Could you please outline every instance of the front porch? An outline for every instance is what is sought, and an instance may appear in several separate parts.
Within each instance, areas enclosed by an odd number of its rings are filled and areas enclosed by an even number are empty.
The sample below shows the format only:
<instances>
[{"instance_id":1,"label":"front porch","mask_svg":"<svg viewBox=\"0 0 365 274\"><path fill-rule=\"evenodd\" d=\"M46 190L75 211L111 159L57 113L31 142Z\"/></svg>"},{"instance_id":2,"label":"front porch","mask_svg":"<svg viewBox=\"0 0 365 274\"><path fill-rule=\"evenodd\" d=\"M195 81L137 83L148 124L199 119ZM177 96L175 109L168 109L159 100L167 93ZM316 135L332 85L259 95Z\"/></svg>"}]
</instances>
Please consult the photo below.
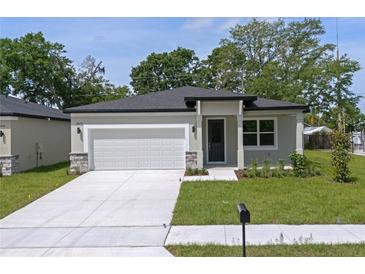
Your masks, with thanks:
<instances>
[{"instance_id":1,"label":"front porch","mask_svg":"<svg viewBox=\"0 0 365 274\"><path fill-rule=\"evenodd\" d=\"M252 160L256 160L260 163L267 159L271 160L273 165L280 159L284 159L288 164L288 155L295 151L301 153L303 152L303 112L299 111L291 111L285 110L252 112L254 111L244 111L244 106L242 101L227 101L223 102L207 101L197 101L196 112L196 124L193 126L194 130L194 136L197 146L194 152L196 156L196 167L201 168L221 168L242 169L250 164Z\"/></svg>"}]
</instances>

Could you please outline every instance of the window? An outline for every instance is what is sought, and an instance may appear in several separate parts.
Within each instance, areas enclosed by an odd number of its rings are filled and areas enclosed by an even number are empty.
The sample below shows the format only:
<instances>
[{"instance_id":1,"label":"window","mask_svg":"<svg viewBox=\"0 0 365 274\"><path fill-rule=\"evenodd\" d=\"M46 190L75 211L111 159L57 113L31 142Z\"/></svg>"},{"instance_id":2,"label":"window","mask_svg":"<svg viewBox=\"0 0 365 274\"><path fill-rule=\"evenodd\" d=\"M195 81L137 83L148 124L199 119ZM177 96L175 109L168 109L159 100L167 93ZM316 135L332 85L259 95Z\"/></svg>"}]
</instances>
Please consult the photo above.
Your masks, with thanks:
<instances>
[{"instance_id":1,"label":"window","mask_svg":"<svg viewBox=\"0 0 365 274\"><path fill-rule=\"evenodd\" d=\"M275 149L276 145L276 119L253 119L251 120L247 120L243 121L243 145L247 148L260 148Z\"/></svg>"}]
</instances>

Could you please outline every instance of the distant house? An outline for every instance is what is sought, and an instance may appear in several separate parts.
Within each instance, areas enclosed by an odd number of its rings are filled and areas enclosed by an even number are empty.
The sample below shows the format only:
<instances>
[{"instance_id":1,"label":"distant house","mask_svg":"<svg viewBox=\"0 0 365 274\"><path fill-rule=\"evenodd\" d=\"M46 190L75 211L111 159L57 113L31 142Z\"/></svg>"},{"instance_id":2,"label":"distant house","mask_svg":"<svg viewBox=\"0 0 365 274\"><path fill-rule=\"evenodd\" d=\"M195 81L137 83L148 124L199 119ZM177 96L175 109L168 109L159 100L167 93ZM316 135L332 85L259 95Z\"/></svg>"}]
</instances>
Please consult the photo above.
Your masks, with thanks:
<instances>
[{"instance_id":1,"label":"distant house","mask_svg":"<svg viewBox=\"0 0 365 274\"><path fill-rule=\"evenodd\" d=\"M68 114L64 114L59 110L48 107L9 96L0 96L0 166L2 175L10 175L15 172L31 169L40 166L49 165L63 161L67 161L70 150L70 119Z\"/></svg>"},{"instance_id":2,"label":"distant house","mask_svg":"<svg viewBox=\"0 0 365 274\"><path fill-rule=\"evenodd\" d=\"M333 130L325 126L311 126L307 124L305 124L304 131L303 130L304 137L304 141L305 145L307 148L316 149L329 149L331 145L330 144L330 134Z\"/></svg>"},{"instance_id":3,"label":"distant house","mask_svg":"<svg viewBox=\"0 0 365 274\"><path fill-rule=\"evenodd\" d=\"M361 132L353 132L352 135L352 149L354 152L361 151L365 151L364 142L365 144L365 133Z\"/></svg>"}]
</instances>

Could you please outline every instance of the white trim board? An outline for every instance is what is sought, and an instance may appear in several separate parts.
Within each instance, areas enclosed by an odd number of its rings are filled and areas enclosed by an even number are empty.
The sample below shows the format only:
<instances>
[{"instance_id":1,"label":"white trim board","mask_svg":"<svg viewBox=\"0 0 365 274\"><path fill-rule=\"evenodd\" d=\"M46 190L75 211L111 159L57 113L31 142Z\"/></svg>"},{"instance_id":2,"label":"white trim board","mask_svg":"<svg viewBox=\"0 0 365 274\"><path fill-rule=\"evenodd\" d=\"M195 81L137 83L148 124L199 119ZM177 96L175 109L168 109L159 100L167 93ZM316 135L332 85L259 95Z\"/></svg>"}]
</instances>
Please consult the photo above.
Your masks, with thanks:
<instances>
[{"instance_id":1,"label":"white trim board","mask_svg":"<svg viewBox=\"0 0 365 274\"><path fill-rule=\"evenodd\" d=\"M207 164L226 164L227 162L227 150L226 143L227 145L226 130L226 117L207 117L206 120L206 154ZM208 134L209 136L208 129L208 121L211 120L223 120L224 122L224 161L222 162L213 162L209 161L209 155L208 138Z\"/></svg>"},{"instance_id":2,"label":"white trim board","mask_svg":"<svg viewBox=\"0 0 365 274\"><path fill-rule=\"evenodd\" d=\"M89 130L94 129L148 129L148 128L152 129L165 128L163 129L170 128L184 128L185 138L185 151L189 151L189 124L84 124L83 127L83 141L84 153L88 153L89 149Z\"/></svg>"},{"instance_id":3,"label":"white trim board","mask_svg":"<svg viewBox=\"0 0 365 274\"><path fill-rule=\"evenodd\" d=\"M16 116L0 116L0 121L14 121L18 120L18 117Z\"/></svg>"},{"instance_id":4,"label":"white trim board","mask_svg":"<svg viewBox=\"0 0 365 274\"><path fill-rule=\"evenodd\" d=\"M140 117L165 116L179 116L177 117L184 116L189 116L194 117L196 114L196 112L133 112L129 112L127 113L72 113L70 114L71 118L75 118L94 117Z\"/></svg>"}]
</instances>

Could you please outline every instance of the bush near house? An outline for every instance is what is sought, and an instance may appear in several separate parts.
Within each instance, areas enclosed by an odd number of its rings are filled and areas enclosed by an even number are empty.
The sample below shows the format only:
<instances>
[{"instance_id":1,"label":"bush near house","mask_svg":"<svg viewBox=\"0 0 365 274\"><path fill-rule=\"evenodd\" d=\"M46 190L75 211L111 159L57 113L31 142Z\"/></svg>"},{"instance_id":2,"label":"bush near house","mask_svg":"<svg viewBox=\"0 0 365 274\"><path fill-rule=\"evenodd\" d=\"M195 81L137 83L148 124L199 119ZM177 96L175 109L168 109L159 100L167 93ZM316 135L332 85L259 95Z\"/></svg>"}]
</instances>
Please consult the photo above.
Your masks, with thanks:
<instances>
[{"instance_id":1,"label":"bush near house","mask_svg":"<svg viewBox=\"0 0 365 274\"><path fill-rule=\"evenodd\" d=\"M316 168L314 161L309 160L305 155L297 153L293 153L288 157L290 158L294 176L299 177L304 177L311 176L320 175L320 171Z\"/></svg>"},{"instance_id":2,"label":"bush near house","mask_svg":"<svg viewBox=\"0 0 365 274\"><path fill-rule=\"evenodd\" d=\"M185 172L185 176L198 176L207 175L209 174L207 169L201 168L203 169L197 168L187 168Z\"/></svg>"},{"instance_id":3,"label":"bush near house","mask_svg":"<svg viewBox=\"0 0 365 274\"><path fill-rule=\"evenodd\" d=\"M262 166L258 167L258 161L253 159L247 170L242 169L234 171L238 179L242 179L246 177L253 178L267 178L276 177L281 178L287 176L305 177L310 176L320 175L320 171L317 167L317 163L308 159L308 158L303 155L296 153L292 153L290 157L293 169L294 170L285 169L285 160L278 160L276 166L272 165L270 160L266 159L262 162Z\"/></svg>"}]
</instances>

